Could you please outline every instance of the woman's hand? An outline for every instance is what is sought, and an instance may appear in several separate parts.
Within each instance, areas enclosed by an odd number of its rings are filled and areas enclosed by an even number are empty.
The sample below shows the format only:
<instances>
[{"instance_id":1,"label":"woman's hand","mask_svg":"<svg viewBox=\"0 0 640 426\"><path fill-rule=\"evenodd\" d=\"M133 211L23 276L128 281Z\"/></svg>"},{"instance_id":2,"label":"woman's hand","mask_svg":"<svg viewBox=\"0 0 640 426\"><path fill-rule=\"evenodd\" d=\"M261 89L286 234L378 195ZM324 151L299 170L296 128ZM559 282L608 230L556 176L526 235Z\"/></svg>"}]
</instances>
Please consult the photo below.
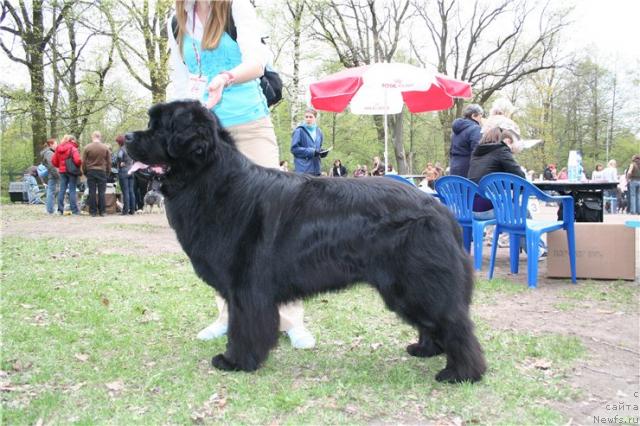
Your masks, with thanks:
<instances>
[{"instance_id":1,"label":"woman's hand","mask_svg":"<svg viewBox=\"0 0 640 426\"><path fill-rule=\"evenodd\" d=\"M208 101L206 105L207 109L211 109L217 105L221 99L223 91L228 80L228 77L224 74L219 74L212 79L208 87Z\"/></svg>"}]
</instances>

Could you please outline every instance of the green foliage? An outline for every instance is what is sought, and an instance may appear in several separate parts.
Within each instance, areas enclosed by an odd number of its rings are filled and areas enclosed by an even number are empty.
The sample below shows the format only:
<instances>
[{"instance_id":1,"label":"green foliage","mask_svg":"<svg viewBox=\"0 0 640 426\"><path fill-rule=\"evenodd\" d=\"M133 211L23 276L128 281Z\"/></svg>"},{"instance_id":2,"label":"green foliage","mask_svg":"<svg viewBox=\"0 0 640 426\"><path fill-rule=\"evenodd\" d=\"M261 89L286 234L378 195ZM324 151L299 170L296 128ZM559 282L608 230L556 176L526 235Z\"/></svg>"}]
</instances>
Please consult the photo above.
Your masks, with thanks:
<instances>
[{"instance_id":1,"label":"green foliage","mask_svg":"<svg viewBox=\"0 0 640 426\"><path fill-rule=\"evenodd\" d=\"M540 172L547 163L566 164L569 149L581 149L588 175L596 162L607 162L607 145L610 149L608 157L617 159L621 172L631 155L638 152L637 98L639 86L635 74L618 75L613 63L603 63L586 56L532 74L503 88L520 108L514 119L520 124L525 138L543 139L544 143L520 155L518 159L525 167ZM80 50L76 77L81 117L74 117L69 104L70 100L63 83L58 90L58 137L76 127L70 119L87 119L83 134L77 135L82 145L88 143L90 131L101 130L106 142L111 142L118 133L145 127L147 109L152 102L150 94L142 94L131 85L140 84L135 78L123 78L129 75L122 62L129 57L140 76L155 76L159 87L164 87L166 70L157 60L146 63L131 52L142 49L143 39L132 26L124 25L121 29L132 49L124 58L118 57L106 80L104 92L99 93L97 69L107 61L109 40L107 35L97 33L89 35L93 40ZM346 113L321 113L319 124L326 136L325 147L333 146L334 150L322 162L322 169L328 173L334 160L340 158L351 174L358 164L371 165L373 156L382 156L384 149L372 117ZM4 173L22 170L33 162L33 148L24 144L32 137L30 93L22 89L2 88L2 168ZM419 174L428 162L440 162L445 168L449 160L446 150L449 132L448 124L442 124L435 113L413 115L405 110L403 114L403 142L412 174ZM313 19L308 7L302 20L304 46L300 64L302 87L309 82L343 68L332 46L319 38L308 37ZM286 87L290 82L293 65L285 53L290 51L291 35L291 17L282 1L267 6L259 4L258 11L269 24L278 19L278 25L272 25L272 46ZM117 23L137 22L136 8L128 8L119 2L105 1L97 5L70 8L69 14L83 13L82 19L104 23L109 14ZM291 134L291 102L302 102L289 99L285 89L285 100L271 111L282 158L293 161L289 151ZM401 43L395 55L394 61L414 62L424 54L420 47L410 53ZM51 108L53 98L52 67L48 62L45 66L47 108ZM497 72L505 65L500 62L508 52L498 52L498 61L488 66L487 75ZM161 16L172 3L168 0L159 3ZM397 166L392 142L389 149L391 165ZM62 47L67 40L62 30L56 43ZM331 5L315 2L312 6L318 11ZM88 104L94 105L87 118L81 113ZM479 45L476 53L482 57L485 46ZM522 40L515 51L521 51L527 47ZM51 45L46 45L47 57L51 57ZM484 90L485 86L473 88L477 94ZM403 32L413 25L402 25ZM557 9L548 18L557 17ZM62 58L57 68L63 70ZM413 18L408 18L404 24L410 24ZM402 33L401 40L410 34ZM615 105L613 97L614 88L616 92ZM157 93L154 99L163 99Z\"/></svg>"},{"instance_id":2,"label":"green foliage","mask_svg":"<svg viewBox=\"0 0 640 426\"><path fill-rule=\"evenodd\" d=\"M27 167L33 164L34 155L31 137L31 124L30 115L25 113L29 108L29 94L25 91L21 89L13 89L6 87L2 88L3 97L2 110L0 114L1 118L0 149L0 167L3 175L14 179L22 174ZM6 179L3 179L3 184L5 184Z\"/></svg>"},{"instance_id":3,"label":"green foliage","mask_svg":"<svg viewBox=\"0 0 640 426\"><path fill-rule=\"evenodd\" d=\"M590 58L586 57L577 61L565 70L549 70L537 74L529 78L524 86L524 95L519 100L518 104L523 106L515 118L523 130L524 138L543 139L544 143L519 155L517 160L528 169L532 169L540 173L548 163L556 163L559 169L566 166L569 150L581 150L586 174L590 175L596 163L606 164L608 159L617 159L620 173L627 166L633 153L637 153L640 141L635 134L637 126L633 107L634 103L629 101L630 94L624 91L616 74L606 67ZM613 106L613 127L611 122ZM607 159L607 146L609 147L609 154ZM614 87L617 93L614 100Z\"/></svg>"},{"instance_id":4,"label":"green foliage","mask_svg":"<svg viewBox=\"0 0 640 426\"><path fill-rule=\"evenodd\" d=\"M633 155L640 153L640 138L627 130L619 133L614 139L609 158L616 159L619 171L621 173L625 172L628 168Z\"/></svg>"}]
</instances>

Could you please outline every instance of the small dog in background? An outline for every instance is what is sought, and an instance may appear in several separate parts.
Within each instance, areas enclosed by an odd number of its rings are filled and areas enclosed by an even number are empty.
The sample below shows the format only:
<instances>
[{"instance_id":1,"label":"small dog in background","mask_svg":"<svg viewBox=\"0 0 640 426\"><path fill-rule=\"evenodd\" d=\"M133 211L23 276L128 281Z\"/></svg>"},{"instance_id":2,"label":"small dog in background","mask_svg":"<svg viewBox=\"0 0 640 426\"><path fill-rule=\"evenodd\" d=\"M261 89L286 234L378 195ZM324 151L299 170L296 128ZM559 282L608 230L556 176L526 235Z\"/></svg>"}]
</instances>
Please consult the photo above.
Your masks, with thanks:
<instances>
[{"instance_id":1,"label":"small dog in background","mask_svg":"<svg viewBox=\"0 0 640 426\"><path fill-rule=\"evenodd\" d=\"M144 207L143 211L150 213L154 212L152 207L157 206L160 212L164 212L164 198L162 194L157 190L151 189L145 194L144 199Z\"/></svg>"}]
</instances>

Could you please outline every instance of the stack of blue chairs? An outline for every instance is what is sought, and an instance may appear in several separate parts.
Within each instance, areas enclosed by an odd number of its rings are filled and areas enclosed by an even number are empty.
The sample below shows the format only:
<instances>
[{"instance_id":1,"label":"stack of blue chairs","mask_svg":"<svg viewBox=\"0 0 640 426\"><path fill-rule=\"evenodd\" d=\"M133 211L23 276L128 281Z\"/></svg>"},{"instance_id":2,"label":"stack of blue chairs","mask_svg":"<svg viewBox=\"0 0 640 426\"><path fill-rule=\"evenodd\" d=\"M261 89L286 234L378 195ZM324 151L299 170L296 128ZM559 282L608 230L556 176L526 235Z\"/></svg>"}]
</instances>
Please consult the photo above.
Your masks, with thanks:
<instances>
[{"instance_id":1,"label":"stack of blue chairs","mask_svg":"<svg viewBox=\"0 0 640 426\"><path fill-rule=\"evenodd\" d=\"M538 263L538 252L542 234L562 229L567 233L568 249L572 283L576 283L576 263L574 219L574 202L572 196L551 196L545 193L526 180L512 174L504 173L493 173L484 177L478 185L468 179L458 176L445 176L435 181L435 188L439 196L455 216L462 227L465 247L469 252L472 240L474 244L474 268L480 271L482 263L482 248L484 228L488 225L495 225L488 277L493 278L498 241L501 234L505 233L509 235L510 245L510 268L512 273L518 273L520 248L520 240L524 238L527 251L527 281L530 288L537 287ZM531 196L546 202L561 202L563 207L563 220L543 221L528 218L528 204ZM490 200L494 207L495 219L487 220L478 220L473 218L473 202L476 195Z\"/></svg>"}]
</instances>

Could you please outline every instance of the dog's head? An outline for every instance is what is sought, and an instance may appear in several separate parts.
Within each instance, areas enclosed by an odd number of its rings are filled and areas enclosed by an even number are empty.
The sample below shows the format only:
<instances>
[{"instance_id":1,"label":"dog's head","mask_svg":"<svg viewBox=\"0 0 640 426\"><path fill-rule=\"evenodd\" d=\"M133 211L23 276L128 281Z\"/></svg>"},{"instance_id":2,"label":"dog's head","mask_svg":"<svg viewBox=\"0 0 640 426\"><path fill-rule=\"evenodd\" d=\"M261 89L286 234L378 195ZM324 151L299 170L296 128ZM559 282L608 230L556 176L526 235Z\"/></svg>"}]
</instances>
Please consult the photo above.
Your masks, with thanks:
<instances>
[{"instance_id":1,"label":"dog's head","mask_svg":"<svg viewBox=\"0 0 640 426\"><path fill-rule=\"evenodd\" d=\"M196 173L213 160L217 144L229 137L221 127L216 117L200 103L196 101L176 101L155 105L149 109L149 124L147 130L131 132L125 136L127 152L134 160L141 163L157 174L176 173ZM133 168L142 168L139 164Z\"/></svg>"}]
</instances>

